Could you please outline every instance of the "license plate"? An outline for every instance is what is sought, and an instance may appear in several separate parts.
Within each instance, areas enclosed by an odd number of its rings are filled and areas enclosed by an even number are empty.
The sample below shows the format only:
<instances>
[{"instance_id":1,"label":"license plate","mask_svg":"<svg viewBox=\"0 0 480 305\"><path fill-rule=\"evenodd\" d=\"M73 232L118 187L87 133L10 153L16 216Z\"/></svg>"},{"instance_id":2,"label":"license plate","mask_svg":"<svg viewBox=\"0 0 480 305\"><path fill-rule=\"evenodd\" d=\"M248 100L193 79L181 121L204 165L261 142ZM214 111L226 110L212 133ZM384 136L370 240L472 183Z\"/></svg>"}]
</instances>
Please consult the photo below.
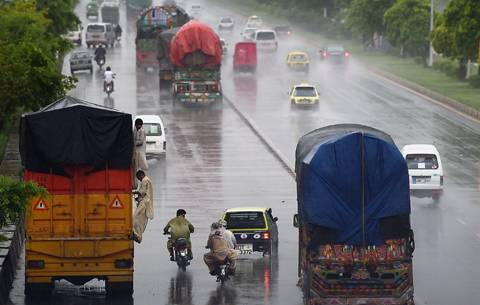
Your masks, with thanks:
<instances>
[{"instance_id":1,"label":"license plate","mask_svg":"<svg viewBox=\"0 0 480 305\"><path fill-rule=\"evenodd\" d=\"M239 254L252 254L253 252L253 244L237 244L237 249L239 252Z\"/></svg>"},{"instance_id":2,"label":"license plate","mask_svg":"<svg viewBox=\"0 0 480 305\"><path fill-rule=\"evenodd\" d=\"M147 144L147 148L151 149L155 148L155 144Z\"/></svg>"},{"instance_id":3,"label":"license plate","mask_svg":"<svg viewBox=\"0 0 480 305\"><path fill-rule=\"evenodd\" d=\"M271 45L269 44L271 43L262 43L262 45L267 46Z\"/></svg>"},{"instance_id":4,"label":"license plate","mask_svg":"<svg viewBox=\"0 0 480 305\"><path fill-rule=\"evenodd\" d=\"M424 177L413 177L413 184L421 184L430 182L430 178Z\"/></svg>"}]
</instances>

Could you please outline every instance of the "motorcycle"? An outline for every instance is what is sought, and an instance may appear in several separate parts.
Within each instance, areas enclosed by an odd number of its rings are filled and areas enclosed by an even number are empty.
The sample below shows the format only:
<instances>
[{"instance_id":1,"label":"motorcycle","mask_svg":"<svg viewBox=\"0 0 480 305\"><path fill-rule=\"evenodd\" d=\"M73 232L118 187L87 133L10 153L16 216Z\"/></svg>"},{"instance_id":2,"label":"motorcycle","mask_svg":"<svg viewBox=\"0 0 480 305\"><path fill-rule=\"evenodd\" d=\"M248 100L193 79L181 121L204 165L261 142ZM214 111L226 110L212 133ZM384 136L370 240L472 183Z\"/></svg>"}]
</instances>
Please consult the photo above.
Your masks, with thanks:
<instances>
[{"instance_id":1,"label":"motorcycle","mask_svg":"<svg viewBox=\"0 0 480 305\"><path fill-rule=\"evenodd\" d=\"M113 87L113 81L109 82L108 81L105 85L105 92L106 92L109 97L110 95L113 91L114 90Z\"/></svg>"},{"instance_id":2,"label":"motorcycle","mask_svg":"<svg viewBox=\"0 0 480 305\"><path fill-rule=\"evenodd\" d=\"M223 284L224 286L225 282L229 280L229 264L226 258L223 262L217 264L216 268L217 272L216 271L217 277L216 282L220 282L222 286Z\"/></svg>"},{"instance_id":3,"label":"motorcycle","mask_svg":"<svg viewBox=\"0 0 480 305\"><path fill-rule=\"evenodd\" d=\"M175 261L176 261L178 268L182 270L182 271L186 271L186 267L190 264L188 256L188 245L186 239L182 238L178 238L175 243L174 248Z\"/></svg>"},{"instance_id":4,"label":"motorcycle","mask_svg":"<svg viewBox=\"0 0 480 305\"><path fill-rule=\"evenodd\" d=\"M96 62L99 67L100 71L102 68L105 63L105 56L97 56L95 59Z\"/></svg>"}]
</instances>

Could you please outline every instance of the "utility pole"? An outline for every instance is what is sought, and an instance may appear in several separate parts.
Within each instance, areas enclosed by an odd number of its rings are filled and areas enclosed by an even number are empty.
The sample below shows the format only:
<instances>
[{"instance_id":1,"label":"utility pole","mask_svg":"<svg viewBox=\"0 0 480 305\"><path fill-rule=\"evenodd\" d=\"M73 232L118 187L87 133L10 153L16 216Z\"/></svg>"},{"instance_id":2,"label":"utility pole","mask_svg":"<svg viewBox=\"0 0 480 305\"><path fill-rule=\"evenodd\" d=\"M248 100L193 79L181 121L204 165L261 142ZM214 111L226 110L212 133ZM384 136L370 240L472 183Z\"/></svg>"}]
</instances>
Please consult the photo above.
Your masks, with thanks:
<instances>
[{"instance_id":1,"label":"utility pole","mask_svg":"<svg viewBox=\"0 0 480 305\"><path fill-rule=\"evenodd\" d=\"M434 27L434 0L431 0L430 11L430 35L433 31ZM433 63L433 51L432 38L430 38L429 49L429 55L428 66L431 67L432 67Z\"/></svg>"}]
</instances>

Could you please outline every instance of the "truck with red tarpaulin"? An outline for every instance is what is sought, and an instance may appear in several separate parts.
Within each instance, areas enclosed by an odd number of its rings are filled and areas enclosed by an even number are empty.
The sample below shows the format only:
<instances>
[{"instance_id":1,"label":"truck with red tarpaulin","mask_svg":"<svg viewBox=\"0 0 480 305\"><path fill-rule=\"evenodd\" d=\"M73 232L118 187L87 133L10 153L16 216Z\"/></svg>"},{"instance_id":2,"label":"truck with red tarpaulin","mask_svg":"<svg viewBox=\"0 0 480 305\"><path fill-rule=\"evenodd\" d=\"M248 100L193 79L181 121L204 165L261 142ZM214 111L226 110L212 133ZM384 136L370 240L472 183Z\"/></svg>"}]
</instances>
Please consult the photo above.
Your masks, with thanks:
<instances>
[{"instance_id":1,"label":"truck with red tarpaulin","mask_svg":"<svg viewBox=\"0 0 480 305\"><path fill-rule=\"evenodd\" d=\"M379 130L366 126L351 124L342 124L320 128L301 137L297 145L295 167L297 186L298 213L294 218L294 226L299 228L299 258L298 271L305 304L312 305L344 305L357 304L380 305L414 305L412 259L414 248L413 232L410 225L410 202L408 169L405 160L390 136Z\"/></svg>"},{"instance_id":2,"label":"truck with red tarpaulin","mask_svg":"<svg viewBox=\"0 0 480 305\"><path fill-rule=\"evenodd\" d=\"M235 72L240 72L244 71L249 72L255 72L257 67L257 50L255 42L238 42L235 46L233 66Z\"/></svg>"},{"instance_id":3,"label":"truck with red tarpaulin","mask_svg":"<svg viewBox=\"0 0 480 305\"><path fill-rule=\"evenodd\" d=\"M158 40L160 33L169 29L182 26L189 21L189 16L184 10L177 6L173 5L166 6L153 6L143 10L139 15L136 22L137 33L135 41L136 49L136 63L138 68L159 68L159 62L157 58L158 48Z\"/></svg>"},{"instance_id":4,"label":"truck with red tarpaulin","mask_svg":"<svg viewBox=\"0 0 480 305\"><path fill-rule=\"evenodd\" d=\"M221 72L222 49L219 36L207 25L196 20L192 20L180 28L171 41L170 46L170 60L173 66L173 83L172 85L174 102L179 102L185 104L210 104L217 103L222 101Z\"/></svg>"}]
</instances>

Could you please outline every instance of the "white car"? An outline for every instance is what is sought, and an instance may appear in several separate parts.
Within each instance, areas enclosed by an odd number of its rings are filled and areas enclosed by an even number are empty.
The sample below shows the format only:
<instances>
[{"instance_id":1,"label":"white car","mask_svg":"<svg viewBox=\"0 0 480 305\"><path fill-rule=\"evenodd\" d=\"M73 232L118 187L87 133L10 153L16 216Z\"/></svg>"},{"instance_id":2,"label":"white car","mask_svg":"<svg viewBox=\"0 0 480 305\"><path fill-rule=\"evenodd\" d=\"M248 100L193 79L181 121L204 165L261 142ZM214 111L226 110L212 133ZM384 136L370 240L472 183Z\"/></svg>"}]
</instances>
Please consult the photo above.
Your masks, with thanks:
<instances>
[{"instance_id":1,"label":"white car","mask_svg":"<svg viewBox=\"0 0 480 305\"><path fill-rule=\"evenodd\" d=\"M253 35L253 41L256 42L257 46L257 50L264 51L276 51L278 47L277 37L275 31L271 30L257 30Z\"/></svg>"},{"instance_id":2,"label":"white car","mask_svg":"<svg viewBox=\"0 0 480 305\"><path fill-rule=\"evenodd\" d=\"M430 197L436 200L438 200L443 191L443 181L444 177L442 164L438 150L436 149L434 145L422 144L414 144L410 145L407 145L402 148L402 153L407 163L409 175L409 180L411 194L416 197Z\"/></svg>"},{"instance_id":3,"label":"white car","mask_svg":"<svg viewBox=\"0 0 480 305\"><path fill-rule=\"evenodd\" d=\"M233 30L234 28L234 20L230 17L223 17L219 19L218 26L219 30Z\"/></svg>"},{"instance_id":4,"label":"white car","mask_svg":"<svg viewBox=\"0 0 480 305\"><path fill-rule=\"evenodd\" d=\"M157 157L166 153L166 140L165 129L162 119L157 115L138 115L135 119L143 119L143 127L146 133L146 153L147 157Z\"/></svg>"},{"instance_id":5,"label":"white car","mask_svg":"<svg viewBox=\"0 0 480 305\"><path fill-rule=\"evenodd\" d=\"M116 39L113 25L109 23L88 23L86 30L85 38L87 47L94 46L100 44L113 47Z\"/></svg>"},{"instance_id":6,"label":"white car","mask_svg":"<svg viewBox=\"0 0 480 305\"><path fill-rule=\"evenodd\" d=\"M248 19L246 25L246 27L257 28L262 27L263 25L263 20L259 17L255 15L248 17Z\"/></svg>"},{"instance_id":7,"label":"white car","mask_svg":"<svg viewBox=\"0 0 480 305\"><path fill-rule=\"evenodd\" d=\"M69 31L66 36L65 38L69 40L73 43L80 45L82 44L82 33L83 27L80 25L78 25L77 29L72 31Z\"/></svg>"},{"instance_id":8,"label":"white car","mask_svg":"<svg viewBox=\"0 0 480 305\"><path fill-rule=\"evenodd\" d=\"M241 31L241 36L244 41L251 41L253 40L253 36L257 28L248 28L248 27L244 29L242 33Z\"/></svg>"},{"instance_id":9,"label":"white car","mask_svg":"<svg viewBox=\"0 0 480 305\"><path fill-rule=\"evenodd\" d=\"M191 12L193 15L197 15L201 14L202 10L202 9L201 5L197 4L193 4L191 7Z\"/></svg>"}]
</instances>

